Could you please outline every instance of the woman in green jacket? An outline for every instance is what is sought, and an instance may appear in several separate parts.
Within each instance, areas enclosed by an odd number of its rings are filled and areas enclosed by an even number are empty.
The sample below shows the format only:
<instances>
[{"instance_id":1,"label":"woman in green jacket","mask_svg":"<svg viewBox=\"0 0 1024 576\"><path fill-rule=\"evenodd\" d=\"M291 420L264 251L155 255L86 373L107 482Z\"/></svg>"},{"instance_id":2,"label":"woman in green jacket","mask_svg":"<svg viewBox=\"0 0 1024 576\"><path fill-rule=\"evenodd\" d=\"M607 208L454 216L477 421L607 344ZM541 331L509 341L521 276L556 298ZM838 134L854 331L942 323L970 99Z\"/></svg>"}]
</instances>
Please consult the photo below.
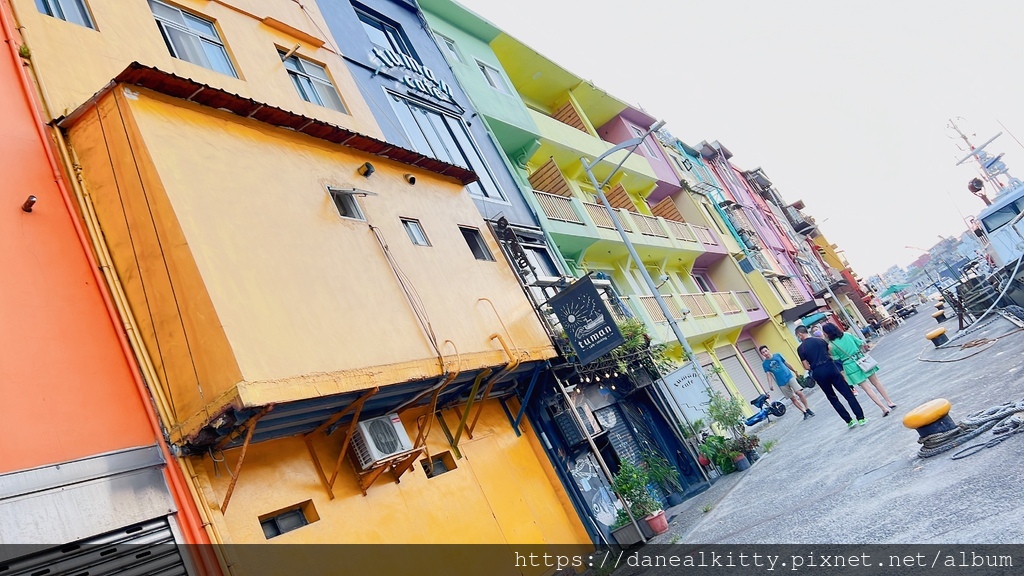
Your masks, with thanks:
<instances>
[{"instance_id":1,"label":"woman in green jacket","mask_svg":"<svg viewBox=\"0 0 1024 576\"><path fill-rule=\"evenodd\" d=\"M862 357L866 347L865 342L850 334L842 332L838 327L832 324L825 324L823 330L825 335L830 342L830 351L834 359L842 361L846 379L851 385L859 385L873 402L882 410L883 417L889 415L890 411L897 407L890 398L886 389L877 377L878 365L866 372L856 363L857 359Z\"/></svg>"}]
</instances>

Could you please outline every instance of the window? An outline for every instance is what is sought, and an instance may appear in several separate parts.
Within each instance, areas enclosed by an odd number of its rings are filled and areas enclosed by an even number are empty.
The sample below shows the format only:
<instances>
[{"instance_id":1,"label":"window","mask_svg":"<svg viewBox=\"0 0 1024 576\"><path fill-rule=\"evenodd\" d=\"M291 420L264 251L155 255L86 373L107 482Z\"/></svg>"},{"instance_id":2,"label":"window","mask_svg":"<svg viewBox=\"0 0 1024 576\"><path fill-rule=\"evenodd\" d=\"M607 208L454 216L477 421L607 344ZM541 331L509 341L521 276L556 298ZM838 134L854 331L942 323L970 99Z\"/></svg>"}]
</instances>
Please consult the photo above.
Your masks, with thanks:
<instances>
[{"instance_id":1,"label":"window","mask_svg":"<svg viewBox=\"0 0 1024 576\"><path fill-rule=\"evenodd\" d=\"M172 56L230 76L237 77L226 50L213 23L189 13L155 0L149 0L150 7L154 15L157 24Z\"/></svg>"},{"instance_id":2,"label":"window","mask_svg":"<svg viewBox=\"0 0 1024 576\"><path fill-rule=\"evenodd\" d=\"M417 219L401 219L403 225L413 244L420 246L430 246L429 240L427 238L421 224Z\"/></svg>"},{"instance_id":3,"label":"window","mask_svg":"<svg viewBox=\"0 0 1024 576\"><path fill-rule=\"evenodd\" d=\"M265 536L268 540L297 529L319 520L318 515L311 500L258 517Z\"/></svg>"},{"instance_id":4,"label":"window","mask_svg":"<svg viewBox=\"0 0 1024 576\"><path fill-rule=\"evenodd\" d=\"M1009 203L994 212L982 220L987 232L993 232L1010 222L1024 209L1024 197L1018 199L1015 203Z\"/></svg>"},{"instance_id":5,"label":"window","mask_svg":"<svg viewBox=\"0 0 1024 576\"><path fill-rule=\"evenodd\" d=\"M73 23L91 28L95 28L83 0L36 0L36 4L38 9L41 13Z\"/></svg>"},{"instance_id":6,"label":"window","mask_svg":"<svg viewBox=\"0 0 1024 576\"><path fill-rule=\"evenodd\" d=\"M650 136L648 136L643 139L643 145L647 152L649 156L653 158L657 158L657 153L652 142L650 140ZM631 131L633 132L636 137L643 137L647 131L635 126L630 126Z\"/></svg>"},{"instance_id":7,"label":"window","mask_svg":"<svg viewBox=\"0 0 1024 576\"><path fill-rule=\"evenodd\" d=\"M362 212L356 197L357 193L354 189L337 189L332 187L328 187L328 191L332 198L340 215L345 218L360 220L366 220Z\"/></svg>"},{"instance_id":8,"label":"window","mask_svg":"<svg viewBox=\"0 0 1024 576\"><path fill-rule=\"evenodd\" d=\"M692 276L695 282L701 291L706 293L713 292L712 284L706 276L702 275L693 274Z\"/></svg>"},{"instance_id":9,"label":"window","mask_svg":"<svg viewBox=\"0 0 1024 576\"><path fill-rule=\"evenodd\" d=\"M391 104L411 142L412 148L416 151L449 163L472 169L479 177L479 181L469 184L466 188L472 195L498 200L505 200L497 184L482 157L471 140L468 131L460 119L418 104L397 95L391 93Z\"/></svg>"},{"instance_id":10,"label":"window","mask_svg":"<svg viewBox=\"0 0 1024 576\"><path fill-rule=\"evenodd\" d=\"M435 34L439 44L442 48L443 51L450 55L449 61L453 59L460 63L465 63L455 44L454 40L439 34Z\"/></svg>"},{"instance_id":11,"label":"window","mask_svg":"<svg viewBox=\"0 0 1024 576\"><path fill-rule=\"evenodd\" d=\"M279 51L289 75L300 96L306 101L341 112L347 112L324 67L293 55L284 59L285 52Z\"/></svg>"},{"instance_id":12,"label":"window","mask_svg":"<svg viewBox=\"0 0 1024 576\"><path fill-rule=\"evenodd\" d=\"M381 48L414 57L416 56L404 34L396 25L392 24L362 8L356 7L356 12L371 43Z\"/></svg>"},{"instance_id":13,"label":"window","mask_svg":"<svg viewBox=\"0 0 1024 576\"><path fill-rule=\"evenodd\" d=\"M489 65L477 60L477 66L491 87L500 92L506 94L510 94L510 90L504 80L499 70Z\"/></svg>"},{"instance_id":14,"label":"window","mask_svg":"<svg viewBox=\"0 0 1024 576\"><path fill-rule=\"evenodd\" d=\"M460 227L462 234L474 256L477 260L490 261L494 261L494 258L484 241L483 237L478 229L465 227Z\"/></svg>"}]
</instances>

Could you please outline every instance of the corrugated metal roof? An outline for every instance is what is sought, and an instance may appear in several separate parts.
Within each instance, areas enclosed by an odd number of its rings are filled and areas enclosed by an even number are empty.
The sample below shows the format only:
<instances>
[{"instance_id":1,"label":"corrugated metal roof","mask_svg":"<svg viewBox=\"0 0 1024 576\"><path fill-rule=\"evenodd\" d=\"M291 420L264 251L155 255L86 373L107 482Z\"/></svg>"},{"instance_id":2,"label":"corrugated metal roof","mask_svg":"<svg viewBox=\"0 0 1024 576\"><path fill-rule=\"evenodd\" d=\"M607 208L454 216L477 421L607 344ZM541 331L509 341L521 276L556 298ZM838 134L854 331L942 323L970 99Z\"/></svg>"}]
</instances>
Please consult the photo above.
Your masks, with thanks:
<instances>
[{"instance_id":1,"label":"corrugated metal roof","mask_svg":"<svg viewBox=\"0 0 1024 576\"><path fill-rule=\"evenodd\" d=\"M467 185L479 179L476 173L469 169L442 161L335 125L250 99L186 78L135 62L133 62L92 98L67 117L60 120L59 125L73 124L80 112L119 83L141 87L163 94L238 115L274 126L284 128L313 137L448 177Z\"/></svg>"}]
</instances>

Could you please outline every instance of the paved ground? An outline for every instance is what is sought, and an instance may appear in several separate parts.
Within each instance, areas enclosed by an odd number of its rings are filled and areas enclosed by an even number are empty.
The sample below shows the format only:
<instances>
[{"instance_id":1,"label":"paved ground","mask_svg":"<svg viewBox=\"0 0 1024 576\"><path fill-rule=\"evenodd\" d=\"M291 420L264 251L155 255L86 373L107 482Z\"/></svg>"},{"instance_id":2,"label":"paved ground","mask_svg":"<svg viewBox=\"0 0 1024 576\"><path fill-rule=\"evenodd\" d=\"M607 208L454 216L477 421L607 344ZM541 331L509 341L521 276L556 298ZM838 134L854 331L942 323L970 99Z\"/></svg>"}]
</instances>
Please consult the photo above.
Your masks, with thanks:
<instances>
[{"instance_id":1,"label":"paved ground","mask_svg":"<svg viewBox=\"0 0 1024 576\"><path fill-rule=\"evenodd\" d=\"M1017 434L1004 442L961 460L950 460L953 451L926 459L918 457L917 433L902 426L903 415L916 406L938 397L952 401L951 417L958 422L972 413L1024 398L1024 332L999 316L945 350L935 350L923 336L937 326L926 303L903 326L877 340L873 353L882 368L879 375L898 408L888 418L862 393L858 396L869 418L868 425L849 430L816 387L809 399L817 416L804 422L793 408L785 416L753 430L764 440L775 439L779 443L748 470L723 477L707 491L668 511L671 529L651 543L900 543L1024 543L1024 489L1024 434ZM967 341L1004 336L995 342L963 350L959 345ZM992 440L990 431L967 445ZM954 319L942 324L952 333L957 327Z\"/></svg>"}]
</instances>

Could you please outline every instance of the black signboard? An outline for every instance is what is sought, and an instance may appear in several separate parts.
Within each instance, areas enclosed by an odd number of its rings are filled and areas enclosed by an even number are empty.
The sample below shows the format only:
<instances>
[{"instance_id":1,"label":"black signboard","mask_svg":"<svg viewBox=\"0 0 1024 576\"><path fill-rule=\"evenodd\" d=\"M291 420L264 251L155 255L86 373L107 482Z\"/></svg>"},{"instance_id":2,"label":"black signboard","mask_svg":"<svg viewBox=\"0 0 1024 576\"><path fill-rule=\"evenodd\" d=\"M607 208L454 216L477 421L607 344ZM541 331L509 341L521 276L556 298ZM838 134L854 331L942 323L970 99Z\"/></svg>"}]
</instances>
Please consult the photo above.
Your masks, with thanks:
<instances>
[{"instance_id":1,"label":"black signboard","mask_svg":"<svg viewBox=\"0 0 1024 576\"><path fill-rule=\"evenodd\" d=\"M607 353L625 342L623 337L589 276L585 276L552 298L548 302L559 320L578 358L579 364L587 364Z\"/></svg>"}]
</instances>

